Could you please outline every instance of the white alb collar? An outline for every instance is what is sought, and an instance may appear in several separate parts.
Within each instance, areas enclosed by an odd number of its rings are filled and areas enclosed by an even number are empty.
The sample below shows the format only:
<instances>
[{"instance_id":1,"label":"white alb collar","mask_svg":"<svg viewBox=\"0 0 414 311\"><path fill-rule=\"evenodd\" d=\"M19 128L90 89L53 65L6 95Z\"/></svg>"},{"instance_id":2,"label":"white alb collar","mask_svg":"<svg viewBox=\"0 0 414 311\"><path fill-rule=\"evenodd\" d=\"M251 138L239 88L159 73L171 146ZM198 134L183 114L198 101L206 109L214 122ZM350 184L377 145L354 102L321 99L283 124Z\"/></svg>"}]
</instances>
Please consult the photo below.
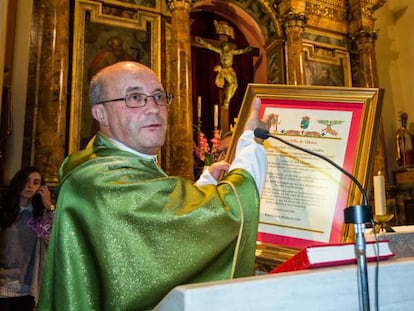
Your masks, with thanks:
<instances>
[{"instance_id":1,"label":"white alb collar","mask_svg":"<svg viewBox=\"0 0 414 311\"><path fill-rule=\"evenodd\" d=\"M152 160L157 163L158 159L157 160L157 155L150 155L142 153L139 152L127 146L121 142L116 140L112 138L109 138L118 148L128 152L130 152L146 159Z\"/></svg>"}]
</instances>

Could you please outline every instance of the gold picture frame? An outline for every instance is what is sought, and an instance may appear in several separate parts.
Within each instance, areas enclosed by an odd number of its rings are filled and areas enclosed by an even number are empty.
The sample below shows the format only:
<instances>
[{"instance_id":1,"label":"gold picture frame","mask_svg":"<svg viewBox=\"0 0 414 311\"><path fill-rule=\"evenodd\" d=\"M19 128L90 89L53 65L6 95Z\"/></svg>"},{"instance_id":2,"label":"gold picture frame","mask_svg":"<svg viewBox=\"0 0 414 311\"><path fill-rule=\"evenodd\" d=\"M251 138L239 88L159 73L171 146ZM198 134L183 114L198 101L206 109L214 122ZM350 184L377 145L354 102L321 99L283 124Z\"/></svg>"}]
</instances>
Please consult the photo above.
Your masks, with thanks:
<instances>
[{"instance_id":1,"label":"gold picture frame","mask_svg":"<svg viewBox=\"0 0 414 311\"><path fill-rule=\"evenodd\" d=\"M90 111L88 97L88 83L92 75L106 63L97 65L99 60L105 59L106 49L120 44L123 49L124 56L112 58L105 64L122 60L134 60L139 61L150 67L161 77L160 59L161 51L161 18L159 14L146 10L141 10L134 5L134 10L130 6L124 7L113 7L111 2L99 2L83 0L77 0L75 4L74 14L72 75L68 151L70 153L80 150L94 134L93 121ZM137 56L140 51L140 57Z\"/></svg>"},{"instance_id":2,"label":"gold picture frame","mask_svg":"<svg viewBox=\"0 0 414 311\"><path fill-rule=\"evenodd\" d=\"M252 103L257 96L262 102L260 116L274 114L276 122L272 123L269 133L282 137L292 143L328 157L354 176L368 192L370 186L377 138L379 130L382 99L382 90L375 88L360 88L282 85L268 84L249 84L246 90L239 116L227 154L227 161L231 162L234 158L236 145L249 116ZM258 237L258 252L266 244L267 254L271 244L275 248L299 249L316 244L347 242L353 240L353 232L343 221L343 211L347 206L360 205L363 197L357 186L339 170L325 161L285 145L275 140L268 139L264 144L268 159L268 170L265 187L261 198L260 219ZM285 258L272 258L277 262Z\"/></svg>"}]
</instances>

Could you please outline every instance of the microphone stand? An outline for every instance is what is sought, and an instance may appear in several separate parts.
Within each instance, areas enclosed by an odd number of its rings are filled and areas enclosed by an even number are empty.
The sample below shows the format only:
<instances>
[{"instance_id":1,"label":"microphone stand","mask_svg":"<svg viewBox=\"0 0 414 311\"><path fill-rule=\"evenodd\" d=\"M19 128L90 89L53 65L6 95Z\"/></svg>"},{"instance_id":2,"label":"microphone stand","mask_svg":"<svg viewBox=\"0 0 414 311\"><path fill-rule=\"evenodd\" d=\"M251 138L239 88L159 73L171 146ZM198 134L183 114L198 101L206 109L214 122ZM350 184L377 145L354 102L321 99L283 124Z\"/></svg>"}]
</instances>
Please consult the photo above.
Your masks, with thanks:
<instances>
[{"instance_id":1,"label":"microphone stand","mask_svg":"<svg viewBox=\"0 0 414 311\"><path fill-rule=\"evenodd\" d=\"M266 139L270 137L296 149L323 159L339 170L354 182L361 192L363 199L363 205L350 206L344 209L344 219L346 224L354 224L355 236L355 253L357 261L358 273L359 310L368 311L370 310L367 267L365 231L365 223L369 222L372 218L372 209L368 204L368 198L365 190L358 180L350 173L338 165L330 159L324 156L291 143L277 136L269 134L268 130L261 128L255 128L254 133L255 137L262 139Z\"/></svg>"}]
</instances>

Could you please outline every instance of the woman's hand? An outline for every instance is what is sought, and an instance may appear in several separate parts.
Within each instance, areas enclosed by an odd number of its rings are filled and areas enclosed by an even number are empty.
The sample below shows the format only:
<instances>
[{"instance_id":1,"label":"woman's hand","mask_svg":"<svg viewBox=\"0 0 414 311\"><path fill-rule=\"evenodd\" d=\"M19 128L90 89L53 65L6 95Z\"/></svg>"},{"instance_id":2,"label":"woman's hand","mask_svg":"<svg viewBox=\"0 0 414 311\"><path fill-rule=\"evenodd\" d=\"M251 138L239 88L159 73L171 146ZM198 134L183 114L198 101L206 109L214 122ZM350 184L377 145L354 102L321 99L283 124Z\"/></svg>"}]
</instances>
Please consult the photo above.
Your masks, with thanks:
<instances>
[{"instance_id":1,"label":"woman's hand","mask_svg":"<svg viewBox=\"0 0 414 311\"><path fill-rule=\"evenodd\" d=\"M43 205L48 209L53 209L53 205L54 206L51 199L51 194L47 186L48 185L43 185L39 188L38 193L41 197Z\"/></svg>"}]
</instances>

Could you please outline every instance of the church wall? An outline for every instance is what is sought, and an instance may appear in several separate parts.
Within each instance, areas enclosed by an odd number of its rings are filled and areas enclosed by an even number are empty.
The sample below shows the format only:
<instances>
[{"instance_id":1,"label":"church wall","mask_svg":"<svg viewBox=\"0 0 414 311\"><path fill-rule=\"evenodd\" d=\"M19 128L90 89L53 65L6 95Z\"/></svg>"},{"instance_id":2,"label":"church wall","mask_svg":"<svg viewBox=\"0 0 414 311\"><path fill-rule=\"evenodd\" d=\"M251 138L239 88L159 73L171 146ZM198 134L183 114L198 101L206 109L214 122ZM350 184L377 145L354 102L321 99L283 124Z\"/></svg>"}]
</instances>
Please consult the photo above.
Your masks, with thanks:
<instances>
[{"instance_id":1,"label":"church wall","mask_svg":"<svg viewBox=\"0 0 414 311\"><path fill-rule=\"evenodd\" d=\"M8 1L4 0L5 1L1 0L0 3L0 47L2 47L6 45L7 39L7 17L8 5ZM5 67L5 49L1 48L0 51L0 67L1 69ZM0 89L2 89L5 82L3 81L4 79L3 75L0 75ZM2 106L2 99L0 96L0 109Z\"/></svg>"},{"instance_id":2,"label":"church wall","mask_svg":"<svg viewBox=\"0 0 414 311\"><path fill-rule=\"evenodd\" d=\"M388 174L391 178L390 183L394 182L392 179L393 173L398 167L395 157L395 131L400 127L399 112L408 112L408 128L411 134L414 134L414 79L413 75L414 69L414 37L412 34L412 21L414 18L414 2L410 0L388 0L386 4L380 9L375 14L378 37L376 44L376 50L379 81L379 87L385 88L382 113L382 117L384 132L385 147L388 166Z\"/></svg>"},{"instance_id":3,"label":"church wall","mask_svg":"<svg viewBox=\"0 0 414 311\"><path fill-rule=\"evenodd\" d=\"M4 180L6 184L20 168L22 158L25 112L29 60L31 18L32 12L32 1L17 1L16 31L13 62L13 72L11 94L12 106L13 104L12 119L13 128L7 144L7 150L5 158L5 173Z\"/></svg>"},{"instance_id":4,"label":"church wall","mask_svg":"<svg viewBox=\"0 0 414 311\"><path fill-rule=\"evenodd\" d=\"M414 37L410 33L411 29L410 25L414 12L414 3L410 0L387 0L386 4L375 12L376 24L378 31L378 38L376 44L376 48L379 82L379 86L385 89L385 95L382 116L388 174L391 178L390 182L393 183L392 172L397 166L395 159L394 138L395 131L400 125L398 112L404 111L408 113L408 125L411 133L414 133L414 91L412 75L414 63L412 59L414 55L413 46ZM31 15L31 1L18 2L18 7L16 29L16 39L14 52L13 85L12 95L13 105L13 132L8 142L8 151L6 155L5 182L19 169L21 164L24 123L24 109L26 98L27 76Z\"/></svg>"}]
</instances>

